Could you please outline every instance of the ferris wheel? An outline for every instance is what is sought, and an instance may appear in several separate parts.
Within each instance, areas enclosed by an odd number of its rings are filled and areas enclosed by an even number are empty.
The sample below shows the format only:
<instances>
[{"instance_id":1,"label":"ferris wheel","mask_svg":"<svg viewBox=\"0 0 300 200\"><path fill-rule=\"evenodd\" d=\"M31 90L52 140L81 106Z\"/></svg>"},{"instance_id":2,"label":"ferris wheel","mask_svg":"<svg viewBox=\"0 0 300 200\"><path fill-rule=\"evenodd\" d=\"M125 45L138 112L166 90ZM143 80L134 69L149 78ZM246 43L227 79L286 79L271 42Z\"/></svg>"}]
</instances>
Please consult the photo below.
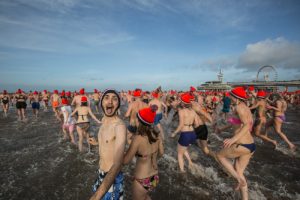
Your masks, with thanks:
<instances>
[{"instance_id":1,"label":"ferris wheel","mask_svg":"<svg viewBox=\"0 0 300 200\"><path fill-rule=\"evenodd\" d=\"M264 82L273 81L277 81L278 75L278 74L276 70L273 66L269 65L267 65L262 67L258 70L257 74L256 81L266 81Z\"/></svg>"}]
</instances>

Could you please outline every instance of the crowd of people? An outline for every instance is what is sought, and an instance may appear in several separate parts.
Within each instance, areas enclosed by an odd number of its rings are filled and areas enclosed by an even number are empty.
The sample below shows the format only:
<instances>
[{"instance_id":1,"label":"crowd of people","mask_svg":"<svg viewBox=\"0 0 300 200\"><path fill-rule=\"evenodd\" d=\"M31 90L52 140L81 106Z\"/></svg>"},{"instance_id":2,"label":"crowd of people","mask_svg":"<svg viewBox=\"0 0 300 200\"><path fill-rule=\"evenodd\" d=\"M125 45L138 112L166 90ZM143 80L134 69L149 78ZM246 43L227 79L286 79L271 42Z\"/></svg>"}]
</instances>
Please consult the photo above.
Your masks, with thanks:
<instances>
[{"instance_id":1,"label":"crowd of people","mask_svg":"<svg viewBox=\"0 0 300 200\"><path fill-rule=\"evenodd\" d=\"M257 148L253 138L257 137L277 148L277 141L268 135L272 127L293 152L297 148L288 138L282 130L282 125L285 121L285 113L289 104L296 106L300 105L300 92L269 92L251 87L237 87L229 91L198 91L192 86L187 92L169 91L164 91L159 87L151 92L140 89L119 92L113 89L108 89L102 92L95 89L93 93L87 94L83 88L76 92L54 90L51 94L47 89L41 92L37 91L26 93L19 88L14 94L8 93L5 89L0 96L4 117L9 116L9 106L16 106L18 120L26 123L27 117L26 113L27 103L31 105L34 117L38 119L40 107L47 111L51 105L55 117L61 124L64 139L68 140L82 152L86 149L90 150L90 145L98 146L100 160L95 182L92 188L94 194L90 199L122 199L124 195L123 187L124 179L122 168L136 158L134 176L132 184L132 198L136 200L151 199L149 193L157 187L159 182L159 168L157 162L164 153L164 142L179 135L177 147L177 159L180 173L186 173L186 169L192 168L194 164L189 154L189 147L195 143L203 153L215 159L226 173L230 174L236 181L235 190L240 191L242 199L248 199L248 186L244 172ZM232 137L224 140L222 149L217 152L212 151L209 147L208 140L209 130L216 135L227 129L232 133ZM166 132L161 124L161 120L168 118L171 110L175 111L169 123L179 122L177 128L170 133ZM90 136L89 131L91 118L100 126L97 138ZM120 108L121 104L127 106L125 113L121 113ZM97 118L100 111L100 107L102 111L101 119ZM185 159L187 160L188 168L185 165ZM124 124L128 119L128 127ZM89 148L84 147L85 143Z\"/></svg>"}]
</instances>

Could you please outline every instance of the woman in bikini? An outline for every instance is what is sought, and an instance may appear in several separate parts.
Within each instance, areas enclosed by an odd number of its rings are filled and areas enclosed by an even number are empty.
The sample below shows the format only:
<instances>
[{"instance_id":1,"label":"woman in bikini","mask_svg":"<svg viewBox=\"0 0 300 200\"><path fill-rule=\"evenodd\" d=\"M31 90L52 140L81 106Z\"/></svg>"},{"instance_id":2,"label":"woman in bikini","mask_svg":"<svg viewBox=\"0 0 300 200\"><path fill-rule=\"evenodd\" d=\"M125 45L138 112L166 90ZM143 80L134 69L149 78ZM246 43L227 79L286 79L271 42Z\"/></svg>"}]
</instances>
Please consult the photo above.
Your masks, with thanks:
<instances>
[{"instance_id":1,"label":"woman in bikini","mask_svg":"<svg viewBox=\"0 0 300 200\"><path fill-rule=\"evenodd\" d=\"M277 145L277 142L269 137L265 134L265 129L267 121L266 114L266 109L267 103L265 99L266 97L266 92L262 90L261 90L259 91L258 91L256 96L257 100L249 109L251 110L256 109L255 116L255 121L253 127L253 133L258 137L264 140L265 141L273 144L276 149Z\"/></svg>"},{"instance_id":2,"label":"woman in bikini","mask_svg":"<svg viewBox=\"0 0 300 200\"><path fill-rule=\"evenodd\" d=\"M157 159L163 155L164 151L163 146L162 139L159 132L155 131L153 127L154 121L156 114L157 106L153 104L153 106L139 110L137 116L140 122L138 126L137 132L138 134L134 137L129 149L125 155L123 163L128 164L136 155L137 159L134 176L133 185L132 184L133 195L132 200L151 199L148 193L154 189L157 185L159 181L157 162Z\"/></svg>"},{"instance_id":3,"label":"woman in bikini","mask_svg":"<svg viewBox=\"0 0 300 200\"><path fill-rule=\"evenodd\" d=\"M82 96L81 99L81 105L76 108L71 115L72 116L74 116L77 112L78 119L77 117L76 126L76 131L77 129L79 139L78 143L79 151L82 152L83 148L83 138L85 137L88 144L89 146L88 138L89 140L89 135L88 130L90 126L90 122L88 116L89 115L98 123L100 124L101 123L92 112L89 106L88 105L87 97L86 96Z\"/></svg>"},{"instance_id":4,"label":"woman in bikini","mask_svg":"<svg viewBox=\"0 0 300 200\"><path fill-rule=\"evenodd\" d=\"M9 109L10 96L9 95L6 90L4 90L2 95L1 95L2 105L4 113L4 116L7 117L7 113Z\"/></svg>"},{"instance_id":5,"label":"woman in bikini","mask_svg":"<svg viewBox=\"0 0 300 200\"><path fill-rule=\"evenodd\" d=\"M27 97L24 92L20 89L18 89L14 97L16 100L16 106L18 114L18 119L21 120L25 121L26 119L25 115L25 111L27 106L26 99L27 101Z\"/></svg>"},{"instance_id":6,"label":"woman in bikini","mask_svg":"<svg viewBox=\"0 0 300 200\"><path fill-rule=\"evenodd\" d=\"M230 174L236 179L238 183L234 190L240 190L243 200L248 199L248 191L247 182L245 177L244 172L256 148L251 132L253 123L251 111L250 110L245 103L247 96L245 91L243 87L238 87L230 91L231 101L234 105L233 109L236 114L237 118L233 117L229 118L228 121L232 126L234 130L234 136L231 138L225 139L223 143L224 148L219 152L217 154L217 159ZM229 159L234 159L234 166Z\"/></svg>"},{"instance_id":7,"label":"woman in bikini","mask_svg":"<svg viewBox=\"0 0 300 200\"><path fill-rule=\"evenodd\" d=\"M184 161L183 156L184 156L188 159L190 169L193 165L192 161L187 150L188 147L192 144L196 142L197 137L193 127L195 125L197 115L195 111L192 109L191 104L191 100L194 98L189 94L191 93L185 93L180 96L181 104L182 108L178 110L179 120L179 124L177 128L171 135L172 139L173 138L180 132L180 137L178 141L177 149L178 157L178 162L180 170L183 174L185 172L184 167Z\"/></svg>"},{"instance_id":8,"label":"woman in bikini","mask_svg":"<svg viewBox=\"0 0 300 200\"><path fill-rule=\"evenodd\" d=\"M272 120L268 122L268 123L266 126L266 133L267 135L267 130L272 126L277 134L287 143L290 149L290 150L294 151L296 150L296 146L291 142L283 132L281 129L282 129L282 125L284 121L285 123L285 113L287 108L287 104L285 100L278 94L272 96L271 99L275 101L274 106L266 105L267 109L275 110L274 111L274 116Z\"/></svg>"}]
</instances>

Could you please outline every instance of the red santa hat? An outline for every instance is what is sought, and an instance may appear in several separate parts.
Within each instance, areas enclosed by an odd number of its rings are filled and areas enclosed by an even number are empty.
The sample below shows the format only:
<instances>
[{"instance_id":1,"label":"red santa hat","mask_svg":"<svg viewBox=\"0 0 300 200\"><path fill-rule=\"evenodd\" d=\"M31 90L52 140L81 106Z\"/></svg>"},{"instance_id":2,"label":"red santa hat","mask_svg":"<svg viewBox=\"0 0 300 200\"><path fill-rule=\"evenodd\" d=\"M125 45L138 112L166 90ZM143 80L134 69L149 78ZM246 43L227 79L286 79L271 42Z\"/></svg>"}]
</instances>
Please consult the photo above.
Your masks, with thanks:
<instances>
[{"instance_id":1,"label":"red santa hat","mask_svg":"<svg viewBox=\"0 0 300 200\"><path fill-rule=\"evenodd\" d=\"M138 114L137 115L138 119L145 125L149 125L149 126L153 124L155 119L156 113L156 112L158 108L156 105L151 105L153 106L149 107L139 110Z\"/></svg>"},{"instance_id":2,"label":"red santa hat","mask_svg":"<svg viewBox=\"0 0 300 200\"><path fill-rule=\"evenodd\" d=\"M246 100L248 98L245 90L243 87L237 87L233 89L230 91L230 93L231 95L237 98L242 100Z\"/></svg>"}]
</instances>

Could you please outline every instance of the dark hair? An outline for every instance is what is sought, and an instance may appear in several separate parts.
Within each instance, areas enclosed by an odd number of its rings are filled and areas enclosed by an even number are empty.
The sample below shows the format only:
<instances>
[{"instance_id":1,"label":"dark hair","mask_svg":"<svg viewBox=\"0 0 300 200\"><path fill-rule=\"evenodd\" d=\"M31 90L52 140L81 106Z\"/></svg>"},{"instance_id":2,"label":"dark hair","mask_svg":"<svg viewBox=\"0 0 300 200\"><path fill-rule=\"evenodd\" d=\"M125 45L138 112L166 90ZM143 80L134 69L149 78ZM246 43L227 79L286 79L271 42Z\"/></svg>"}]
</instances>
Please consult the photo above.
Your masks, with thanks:
<instances>
[{"instance_id":1,"label":"dark hair","mask_svg":"<svg viewBox=\"0 0 300 200\"><path fill-rule=\"evenodd\" d=\"M88 103L86 102L81 102L81 106L88 106Z\"/></svg>"},{"instance_id":2,"label":"dark hair","mask_svg":"<svg viewBox=\"0 0 300 200\"><path fill-rule=\"evenodd\" d=\"M158 138L159 131L155 130L153 127L153 126L146 125L142 123L140 123L138 127L137 131L139 135L144 136L146 135L148 138L149 143L151 144L157 141L157 136Z\"/></svg>"}]
</instances>

